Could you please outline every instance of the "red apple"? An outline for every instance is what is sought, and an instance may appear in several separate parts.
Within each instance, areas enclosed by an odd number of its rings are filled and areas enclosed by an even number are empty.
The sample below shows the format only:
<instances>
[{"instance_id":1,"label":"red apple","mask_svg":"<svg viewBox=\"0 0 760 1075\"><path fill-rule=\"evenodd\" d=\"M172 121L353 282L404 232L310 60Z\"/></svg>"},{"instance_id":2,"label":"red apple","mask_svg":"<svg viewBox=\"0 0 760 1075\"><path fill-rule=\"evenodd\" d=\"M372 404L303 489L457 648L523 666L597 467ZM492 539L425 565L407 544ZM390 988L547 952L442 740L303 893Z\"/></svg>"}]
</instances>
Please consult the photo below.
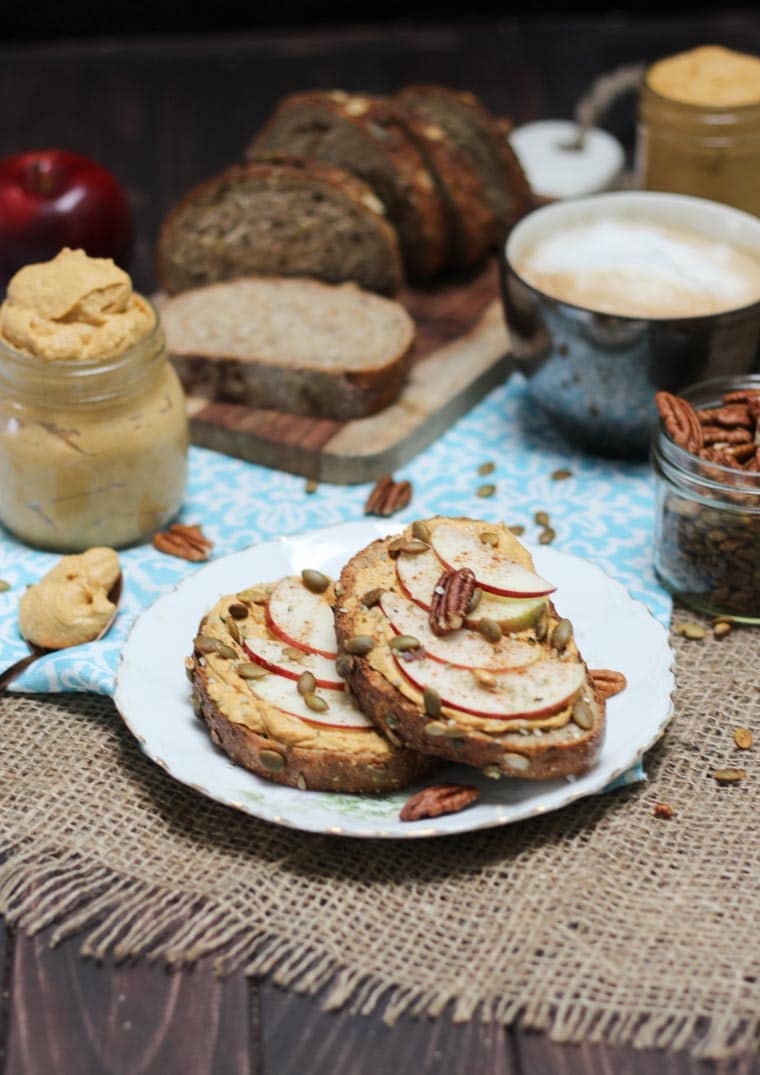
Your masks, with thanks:
<instances>
[{"instance_id":1,"label":"red apple","mask_svg":"<svg viewBox=\"0 0 760 1075\"><path fill-rule=\"evenodd\" d=\"M288 644L274 639L265 639L253 637L243 639L243 647L248 656L256 663L271 672L297 681L306 670L313 674L318 687L336 690L345 690L345 684L337 674L334 661L315 653L301 652L301 658L297 660L287 654Z\"/></svg>"},{"instance_id":2,"label":"red apple","mask_svg":"<svg viewBox=\"0 0 760 1075\"><path fill-rule=\"evenodd\" d=\"M496 595L523 598L543 597L553 592L556 588L553 584L519 563L512 560L502 552L482 543L476 534L451 524L442 524L434 530L432 538L433 550L447 570L468 567L474 572L478 585L481 589Z\"/></svg>"},{"instance_id":3,"label":"red apple","mask_svg":"<svg viewBox=\"0 0 760 1075\"><path fill-rule=\"evenodd\" d=\"M275 707L310 724L354 730L369 730L374 726L358 708L349 692L342 690L322 689L319 694L327 704L327 709L322 712L315 711L308 707L293 681L280 674L272 674L257 680L249 681L247 686L255 696Z\"/></svg>"},{"instance_id":4,"label":"red apple","mask_svg":"<svg viewBox=\"0 0 760 1075\"><path fill-rule=\"evenodd\" d=\"M337 657L337 645L332 607L324 597L307 589L298 576L287 576L279 581L271 592L266 609L267 624L272 633L280 640L305 653L317 654L333 660Z\"/></svg>"},{"instance_id":5,"label":"red apple","mask_svg":"<svg viewBox=\"0 0 760 1075\"><path fill-rule=\"evenodd\" d=\"M125 191L111 173L90 158L62 149L50 149L20 153L0 160L0 287L4 287L12 275L25 264L52 259L63 246L83 249L91 256L111 257L123 267L129 264L133 236L132 213Z\"/></svg>"}]
</instances>

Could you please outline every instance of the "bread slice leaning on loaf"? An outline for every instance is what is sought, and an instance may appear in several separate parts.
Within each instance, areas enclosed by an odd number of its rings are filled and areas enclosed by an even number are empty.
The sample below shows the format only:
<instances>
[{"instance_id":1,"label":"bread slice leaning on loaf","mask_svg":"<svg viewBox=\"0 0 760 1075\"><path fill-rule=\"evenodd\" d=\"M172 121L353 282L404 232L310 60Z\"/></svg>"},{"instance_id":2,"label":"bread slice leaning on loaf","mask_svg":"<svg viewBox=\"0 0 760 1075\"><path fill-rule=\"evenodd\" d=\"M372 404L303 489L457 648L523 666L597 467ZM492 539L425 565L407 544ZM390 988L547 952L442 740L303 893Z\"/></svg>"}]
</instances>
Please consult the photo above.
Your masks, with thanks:
<instances>
[{"instance_id":1,"label":"bread slice leaning on loaf","mask_svg":"<svg viewBox=\"0 0 760 1075\"><path fill-rule=\"evenodd\" d=\"M161 311L168 351L187 392L215 400L242 403L252 407L265 407L314 417L350 420L371 414L392 402L399 394L405 378L415 334L414 322L398 302L361 290L353 284L327 285L310 279L249 277L186 291L163 302Z\"/></svg>"},{"instance_id":2,"label":"bread slice leaning on loaf","mask_svg":"<svg viewBox=\"0 0 760 1075\"><path fill-rule=\"evenodd\" d=\"M405 787L430 773L433 767L431 759L391 744L357 709L330 656L305 648L311 645L319 651L335 645L332 606L334 598L332 586L318 596L307 589L298 575L221 597L201 621L187 667L193 686L193 703L208 727L212 740L238 764L268 780L296 788L349 793L378 793ZM313 675L313 689L305 690L303 674Z\"/></svg>"},{"instance_id":3,"label":"bread slice leaning on loaf","mask_svg":"<svg viewBox=\"0 0 760 1075\"><path fill-rule=\"evenodd\" d=\"M249 159L274 150L315 159L350 171L369 185L384 205L389 219L398 232L408 279L425 282L441 269L448 251L448 224L442 199L419 148L409 134L398 108L389 99L363 94L316 90L286 96L245 152Z\"/></svg>"},{"instance_id":4,"label":"bread slice leaning on loaf","mask_svg":"<svg viewBox=\"0 0 760 1075\"><path fill-rule=\"evenodd\" d=\"M160 230L156 255L156 274L160 287L170 293L251 274L306 276L329 282L353 281L369 290L395 295L404 279L397 234L384 215L383 205L368 186L346 171L280 154L229 168L192 189L169 214Z\"/></svg>"},{"instance_id":5,"label":"bread slice leaning on loaf","mask_svg":"<svg viewBox=\"0 0 760 1075\"><path fill-rule=\"evenodd\" d=\"M574 641L571 625L558 615L546 591L550 584L535 575L530 555L505 526L468 519L435 517L407 527L400 537L375 541L348 561L340 577L336 627L340 650L346 657L346 678L363 712L397 742L420 752L482 768L491 776L503 775L536 780L582 774L594 764L604 738L605 709ZM446 607L452 618L443 634L432 628L430 609L440 631L440 604L447 592L452 601ZM475 596L457 609L456 593L466 594L465 572L473 572L470 589ZM508 598L482 588L488 586L517 590L527 596Z\"/></svg>"}]
</instances>

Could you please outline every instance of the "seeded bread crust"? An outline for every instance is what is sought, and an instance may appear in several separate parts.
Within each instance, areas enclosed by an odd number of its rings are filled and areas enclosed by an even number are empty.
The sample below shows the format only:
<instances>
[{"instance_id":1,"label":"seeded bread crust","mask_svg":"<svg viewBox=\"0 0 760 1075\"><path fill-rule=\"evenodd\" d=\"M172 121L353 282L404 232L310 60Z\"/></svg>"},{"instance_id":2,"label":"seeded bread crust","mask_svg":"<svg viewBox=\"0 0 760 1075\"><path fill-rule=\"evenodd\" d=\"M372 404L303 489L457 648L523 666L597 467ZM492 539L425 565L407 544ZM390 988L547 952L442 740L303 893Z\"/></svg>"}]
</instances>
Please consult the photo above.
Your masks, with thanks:
<instances>
[{"instance_id":1,"label":"seeded bread crust","mask_svg":"<svg viewBox=\"0 0 760 1075\"><path fill-rule=\"evenodd\" d=\"M424 158L397 110L388 99L360 94L350 94L340 91L313 91L289 95L280 102L274 114L245 151L250 160L270 151L282 151L350 170L369 185L385 206L388 217L397 230L408 278L418 282L427 281L441 269L449 249L448 224L441 196Z\"/></svg>"},{"instance_id":2,"label":"seeded bread crust","mask_svg":"<svg viewBox=\"0 0 760 1075\"><path fill-rule=\"evenodd\" d=\"M156 275L161 287L170 294L196 287L253 274L310 277L333 283L352 280L366 289L393 296L403 283L403 269L396 231L384 216L383 206L368 186L347 171L281 154L271 154L264 158L233 166L198 185L185 196L164 221L157 244Z\"/></svg>"},{"instance_id":3,"label":"seeded bread crust","mask_svg":"<svg viewBox=\"0 0 760 1075\"><path fill-rule=\"evenodd\" d=\"M455 710L445 707L440 718L433 720L425 712L421 697L414 701L392 683L386 674L372 664L369 656L353 656L346 678L363 713L397 742L422 753L488 770L490 775L502 774L526 779L539 780L578 775L589 769L596 761L603 742L605 726L605 708L587 671L583 695L593 715L593 726L584 730L570 719L561 727L549 727L535 734L531 726L525 732L504 730L504 722L482 720L476 729ZM369 621L378 647L386 646L393 632L379 609L368 610L361 605L361 598L371 586L393 588L394 572L390 570L389 544L392 538L377 540L354 556L344 567L339 584L341 595L336 611L336 630L341 650L353 635L367 633ZM559 618L550 604L550 630ZM444 733L430 735L431 724ZM506 530L489 523L488 530ZM488 727L498 725L502 730L491 732ZM438 519L426 521L434 526ZM457 520L470 525L472 520Z\"/></svg>"},{"instance_id":4,"label":"seeded bread crust","mask_svg":"<svg viewBox=\"0 0 760 1075\"><path fill-rule=\"evenodd\" d=\"M287 741L269 730L278 723L274 718L296 721L265 703L257 704L264 719L260 729L255 729L230 718L229 699L234 693L222 696L213 679L226 671L230 663L214 656L202 654L196 646L188 665L193 691L193 700L198 716L206 723L212 740L237 764L272 782L305 790L315 790L348 793L382 793L406 787L429 775L434 769L433 760L409 750L396 748L373 730L337 733L329 728L305 729L304 740L313 732L314 743ZM236 594L222 599L200 622L198 634L218 637L234 650L242 661L250 660L237 641L220 627L218 611L236 599ZM249 619L240 626L246 638L256 634L269 635L261 607L253 606ZM241 679L238 687L241 693L249 689Z\"/></svg>"},{"instance_id":5,"label":"seeded bread crust","mask_svg":"<svg viewBox=\"0 0 760 1075\"><path fill-rule=\"evenodd\" d=\"M406 377L415 335L414 323L401 305L393 300L360 290L353 284L330 285L307 279L248 277L186 291L165 301L161 310L168 351L187 392L211 399L343 421L367 416L390 404L398 397Z\"/></svg>"},{"instance_id":6,"label":"seeded bread crust","mask_svg":"<svg viewBox=\"0 0 760 1075\"><path fill-rule=\"evenodd\" d=\"M531 206L533 197L525 174L505 135L504 121L496 119L475 95L435 84L420 84L406 87L396 96L399 103L419 118L443 129L451 143L456 147L479 177L485 204L490 212L492 223L491 244L497 246L502 242L507 231Z\"/></svg>"}]
</instances>

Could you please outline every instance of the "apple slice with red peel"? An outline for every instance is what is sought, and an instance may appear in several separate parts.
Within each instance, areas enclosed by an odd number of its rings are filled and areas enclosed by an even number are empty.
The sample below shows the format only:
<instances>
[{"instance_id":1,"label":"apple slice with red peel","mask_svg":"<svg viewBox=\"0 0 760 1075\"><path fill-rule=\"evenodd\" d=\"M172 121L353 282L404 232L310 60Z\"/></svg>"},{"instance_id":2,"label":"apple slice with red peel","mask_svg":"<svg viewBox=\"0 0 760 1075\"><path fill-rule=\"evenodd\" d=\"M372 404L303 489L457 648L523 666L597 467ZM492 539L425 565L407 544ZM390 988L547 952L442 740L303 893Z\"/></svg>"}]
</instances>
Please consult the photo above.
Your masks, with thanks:
<instances>
[{"instance_id":1,"label":"apple slice with red peel","mask_svg":"<svg viewBox=\"0 0 760 1075\"><path fill-rule=\"evenodd\" d=\"M503 597L483 592L481 600L472 615L466 619L467 626L476 626L479 617L493 618L507 631L525 630L534 624L546 603L545 597L531 598L517 598ZM401 592L422 609L429 610L434 588L445 569L433 552L415 555L400 555L396 561L396 572Z\"/></svg>"},{"instance_id":2,"label":"apple slice with red peel","mask_svg":"<svg viewBox=\"0 0 760 1075\"><path fill-rule=\"evenodd\" d=\"M350 693L344 690L327 689L319 691L319 695L327 702L328 708L322 712L313 711L306 703L292 679L278 674L247 682L252 693L262 701L308 723L327 727L357 730L366 730L372 728L372 724L357 707Z\"/></svg>"},{"instance_id":3,"label":"apple slice with red peel","mask_svg":"<svg viewBox=\"0 0 760 1075\"><path fill-rule=\"evenodd\" d=\"M510 559L497 549L482 542L476 533L450 524L441 524L433 530L431 540L433 550L445 568L452 570L466 567L472 570L481 589L497 595L524 598L545 596L557 589L554 585L524 566Z\"/></svg>"},{"instance_id":4,"label":"apple slice with red peel","mask_svg":"<svg viewBox=\"0 0 760 1075\"><path fill-rule=\"evenodd\" d=\"M413 636L418 639L427 656L434 660L460 668L477 668L493 671L511 668L524 667L537 661L544 656L540 646L504 636L496 646L488 642L476 631L464 628L442 636L435 635L429 625L427 612L404 597L391 591L384 591L380 601L381 607L396 634Z\"/></svg>"},{"instance_id":5,"label":"apple slice with red peel","mask_svg":"<svg viewBox=\"0 0 760 1075\"><path fill-rule=\"evenodd\" d=\"M314 675L318 687L336 690L345 690L345 683L339 677L333 660L318 653L309 653L299 650L300 657L297 659L285 651L296 649L277 639L267 639L254 636L243 639L243 647L251 660L275 674L297 681L306 670Z\"/></svg>"},{"instance_id":6,"label":"apple slice with red peel","mask_svg":"<svg viewBox=\"0 0 760 1075\"><path fill-rule=\"evenodd\" d=\"M266 608L267 623L272 633L284 642L306 653L314 653L334 660L337 655L337 639L335 634L333 609L324 596L310 591L298 576L287 576L279 581L272 590Z\"/></svg>"},{"instance_id":7,"label":"apple slice with red peel","mask_svg":"<svg viewBox=\"0 0 760 1075\"><path fill-rule=\"evenodd\" d=\"M514 670L495 675L496 685L493 689L480 685L471 671L442 664L429 658L407 661L395 654L396 663L403 674L422 692L427 687L434 689L445 706L477 716L504 720L517 719L536 719L552 715L566 707L582 687L586 678L585 666L579 662L567 662L555 660L543 660L520 670Z\"/></svg>"}]
</instances>

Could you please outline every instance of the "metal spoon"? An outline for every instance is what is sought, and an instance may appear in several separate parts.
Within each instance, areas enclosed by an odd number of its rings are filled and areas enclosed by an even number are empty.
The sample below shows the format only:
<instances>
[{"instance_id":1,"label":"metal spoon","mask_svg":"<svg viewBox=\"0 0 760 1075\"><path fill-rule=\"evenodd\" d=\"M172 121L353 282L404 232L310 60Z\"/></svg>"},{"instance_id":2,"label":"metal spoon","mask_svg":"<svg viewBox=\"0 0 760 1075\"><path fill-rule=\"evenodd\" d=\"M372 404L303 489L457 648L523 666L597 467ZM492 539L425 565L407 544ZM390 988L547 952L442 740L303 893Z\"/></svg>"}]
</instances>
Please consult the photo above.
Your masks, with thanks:
<instances>
[{"instance_id":1,"label":"metal spoon","mask_svg":"<svg viewBox=\"0 0 760 1075\"><path fill-rule=\"evenodd\" d=\"M11 682L19 676L22 672L39 658L64 647L46 648L27 642L31 653L15 662L0 674L0 692L4 691ZM122 593L123 584L122 575L120 572L107 594L108 599L114 606L113 612L104 626L91 641L96 641L104 637L110 629L116 617Z\"/></svg>"}]
</instances>

